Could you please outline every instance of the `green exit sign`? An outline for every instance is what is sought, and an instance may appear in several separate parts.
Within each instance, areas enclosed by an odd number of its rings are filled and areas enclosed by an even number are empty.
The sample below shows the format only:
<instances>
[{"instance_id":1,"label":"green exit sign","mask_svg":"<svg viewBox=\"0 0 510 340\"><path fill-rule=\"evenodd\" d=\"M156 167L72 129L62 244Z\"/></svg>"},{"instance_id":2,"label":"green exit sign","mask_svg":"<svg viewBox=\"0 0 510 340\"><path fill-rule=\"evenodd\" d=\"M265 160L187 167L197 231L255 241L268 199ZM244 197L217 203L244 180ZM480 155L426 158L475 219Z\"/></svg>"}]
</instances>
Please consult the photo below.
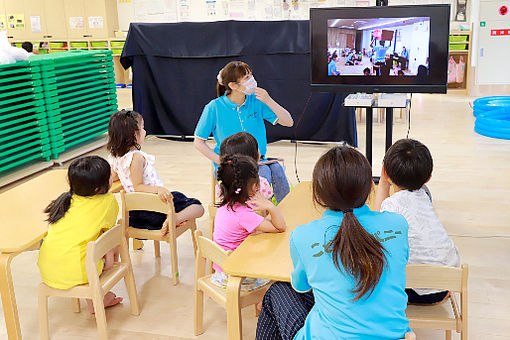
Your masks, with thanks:
<instances>
[{"instance_id":1,"label":"green exit sign","mask_svg":"<svg viewBox=\"0 0 510 340\"><path fill-rule=\"evenodd\" d=\"M486 22L485 21L481 21L480 23L480 27L486 27Z\"/></svg>"}]
</instances>

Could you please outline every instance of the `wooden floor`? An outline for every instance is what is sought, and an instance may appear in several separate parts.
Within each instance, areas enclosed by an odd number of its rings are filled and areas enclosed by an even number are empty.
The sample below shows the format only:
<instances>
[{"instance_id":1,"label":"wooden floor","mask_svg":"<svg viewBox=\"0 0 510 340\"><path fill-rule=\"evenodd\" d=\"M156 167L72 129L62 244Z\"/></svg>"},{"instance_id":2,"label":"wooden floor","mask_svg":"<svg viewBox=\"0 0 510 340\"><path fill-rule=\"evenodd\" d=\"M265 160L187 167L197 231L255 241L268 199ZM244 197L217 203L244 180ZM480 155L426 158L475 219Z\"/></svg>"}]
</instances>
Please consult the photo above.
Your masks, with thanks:
<instances>
[{"instance_id":1,"label":"wooden floor","mask_svg":"<svg viewBox=\"0 0 510 340\"><path fill-rule=\"evenodd\" d=\"M469 339L510 339L510 141L497 140L484 137L473 132L474 121L469 104L470 98L455 93L447 95L414 95L413 100L410 136L424 142L430 149L434 158L434 172L429 185L438 215L460 251L461 261L470 265L469 288ZM170 278L170 258L168 248L163 245L161 261L155 259L152 245L147 241L143 250L131 252L142 311L139 317L130 316L126 290L120 285L114 289L116 293L127 298L124 304L107 310L108 325L113 339L197 339L192 335L193 275L193 257L190 234L184 234L178 242L181 283L173 287ZM156 155L156 167L168 188L181 191L208 204L210 197L210 163L196 151L191 143L175 142L149 137L143 147L144 151ZM36 263L38 253L34 251L22 254L13 261L12 269L24 339L38 339L36 286L41 281ZM85 312L73 314L69 300L50 298L50 331L54 340L91 339L96 338L94 317ZM208 299L205 309L204 333L199 339L226 339L226 314L217 304ZM310 180L314 163L329 146L299 144L297 161L300 180ZM293 164L294 144L279 142L268 146L268 154L286 158L287 175L292 185L297 183ZM374 123L374 174L379 174L384 150L384 124ZM243 311L244 339L253 339L256 323L252 308ZM406 137L407 119L400 119L397 112L395 120L394 139ZM417 330L418 339L445 339L441 332ZM129 90L120 90L119 95L120 107L131 107L131 94ZM360 150L364 151L364 123L358 125ZM209 217L205 216L199 221L199 228L207 234ZM0 310L0 339L6 339L5 324ZM106 156L105 150L101 149L93 153Z\"/></svg>"}]
</instances>

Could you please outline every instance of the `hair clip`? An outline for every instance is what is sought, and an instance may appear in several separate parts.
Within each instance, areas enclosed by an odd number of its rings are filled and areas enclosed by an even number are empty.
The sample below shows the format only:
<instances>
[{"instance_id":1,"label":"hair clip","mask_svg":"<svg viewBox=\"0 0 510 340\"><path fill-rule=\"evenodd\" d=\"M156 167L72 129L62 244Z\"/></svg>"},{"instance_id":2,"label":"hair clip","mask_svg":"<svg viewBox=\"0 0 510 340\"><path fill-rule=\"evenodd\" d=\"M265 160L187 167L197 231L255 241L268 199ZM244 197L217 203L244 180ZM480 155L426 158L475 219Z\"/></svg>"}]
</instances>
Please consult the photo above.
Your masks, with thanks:
<instances>
[{"instance_id":1,"label":"hair clip","mask_svg":"<svg viewBox=\"0 0 510 340\"><path fill-rule=\"evenodd\" d=\"M217 76L217 80L220 85L224 86L222 82L221 72L223 71L223 67L222 70L221 68Z\"/></svg>"},{"instance_id":2,"label":"hair clip","mask_svg":"<svg viewBox=\"0 0 510 340\"><path fill-rule=\"evenodd\" d=\"M233 163L232 160L228 160L227 162L228 164L232 164Z\"/></svg>"},{"instance_id":3,"label":"hair clip","mask_svg":"<svg viewBox=\"0 0 510 340\"><path fill-rule=\"evenodd\" d=\"M218 184L222 184L222 180L218 180L218 182L217 180Z\"/></svg>"},{"instance_id":4,"label":"hair clip","mask_svg":"<svg viewBox=\"0 0 510 340\"><path fill-rule=\"evenodd\" d=\"M241 188L237 188L235 191L235 194L239 194L241 192Z\"/></svg>"}]
</instances>

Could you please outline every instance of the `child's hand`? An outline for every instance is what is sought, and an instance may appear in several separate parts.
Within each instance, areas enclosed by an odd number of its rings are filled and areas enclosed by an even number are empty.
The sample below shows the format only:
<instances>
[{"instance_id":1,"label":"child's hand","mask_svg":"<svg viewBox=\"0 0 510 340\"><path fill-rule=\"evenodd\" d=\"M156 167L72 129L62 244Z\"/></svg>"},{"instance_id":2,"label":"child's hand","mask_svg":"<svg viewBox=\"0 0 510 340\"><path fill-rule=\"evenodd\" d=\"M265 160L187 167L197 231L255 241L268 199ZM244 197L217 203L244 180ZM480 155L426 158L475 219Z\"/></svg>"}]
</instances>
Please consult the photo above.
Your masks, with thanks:
<instances>
[{"instance_id":1,"label":"child's hand","mask_svg":"<svg viewBox=\"0 0 510 340\"><path fill-rule=\"evenodd\" d=\"M263 196L260 192L257 192L251 199L247 201L247 205L255 212L264 212L274 207L274 204Z\"/></svg>"},{"instance_id":2,"label":"child's hand","mask_svg":"<svg viewBox=\"0 0 510 340\"><path fill-rule=\"evenodd\" d=\"M170 203L173 198L173 196L169 190L163 187L157 187L157 194L162 201L166 203Z\"/></svg>"},{"instance_id":3,"label":"child's hand","mask_svg":"<svg viewBox=\"0 0 510 340\"><path fill-rule=\"evenodd\" d=\"M271 98L266 90L262 88L258 87L256 89L255 87L255 92L256 98L266 104L268 103Z\"/></svg>"}]
</instances>

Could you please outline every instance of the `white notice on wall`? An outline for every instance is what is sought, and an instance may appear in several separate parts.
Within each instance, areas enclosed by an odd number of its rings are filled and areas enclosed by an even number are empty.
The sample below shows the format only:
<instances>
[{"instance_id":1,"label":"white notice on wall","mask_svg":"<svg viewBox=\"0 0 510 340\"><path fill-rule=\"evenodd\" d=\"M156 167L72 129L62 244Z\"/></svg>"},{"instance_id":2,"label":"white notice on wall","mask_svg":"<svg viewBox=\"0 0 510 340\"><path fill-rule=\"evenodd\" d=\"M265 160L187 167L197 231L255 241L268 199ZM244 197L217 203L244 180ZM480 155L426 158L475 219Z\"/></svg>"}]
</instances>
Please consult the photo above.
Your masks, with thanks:
<instances>
[{"instance_id":1,"label":"white notice on wall","mask_svg":"<svg viewBox=\"0 0 510 340\"><path fill-rule=\"evenodd\" d=\"M30 16L31 28L32 32L39 33L37 32L42 32L41 23L41 17L39 16Z\"/></svg>"},{"instance_id":2,"label":"white notice on wall","mask_svg":"<svg viewBox=\"0 0 510 340\"><path fill-rule=\"evenodd\" d=\"M82 17L70 17L69 20L69 25L70 29L83 29L84 27L84 18Z\"/></svg>"},{"instance_id":3,"label":"white notice on wall","mask_svg":"<svg viewBox=\"0 0 510 340\"><path fill-rule=\"evenodd\" d=\"M104 28L104 21L102 16L94 16L92 17L88 17L89 27L89 28L94 29L100 29Z\"/></svg>"}]
</instances>

